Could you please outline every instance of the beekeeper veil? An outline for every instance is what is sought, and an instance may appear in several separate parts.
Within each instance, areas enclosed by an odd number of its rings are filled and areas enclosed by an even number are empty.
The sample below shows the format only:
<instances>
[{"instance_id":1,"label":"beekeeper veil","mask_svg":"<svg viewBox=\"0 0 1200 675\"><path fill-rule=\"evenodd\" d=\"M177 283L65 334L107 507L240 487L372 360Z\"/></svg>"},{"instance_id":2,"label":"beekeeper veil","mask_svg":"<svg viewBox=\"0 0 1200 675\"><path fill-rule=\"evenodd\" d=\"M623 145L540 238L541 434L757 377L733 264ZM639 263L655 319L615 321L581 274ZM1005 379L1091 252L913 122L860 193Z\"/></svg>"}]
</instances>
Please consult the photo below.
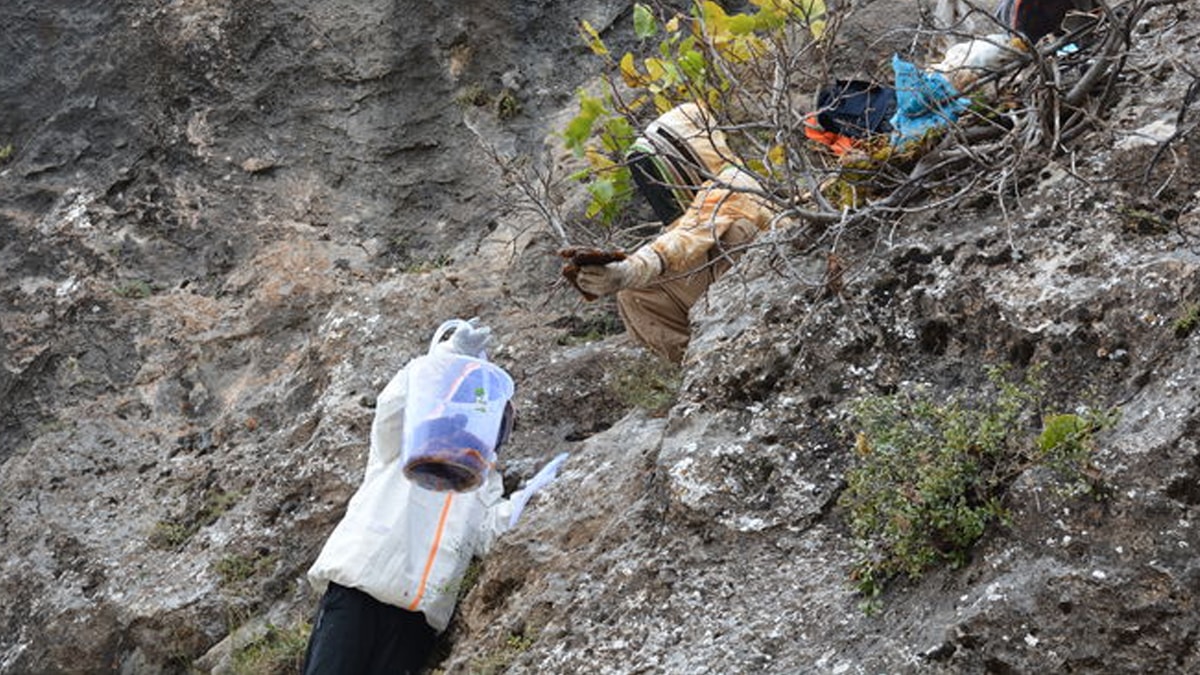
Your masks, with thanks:
<instances>
[{"instance_id":1,"label":"beekeeper veil","mask_svg":"<svg viewBox=\"0 0 1200 675\"><path fill-rule=\"evenodd\" d=\"M647 199L658 218L667 226L685 211L704 182L718 173L729 164L730 152L724 136L707 110L694 103L686 103L671 109L653 121L635 141L627 154L627 160L639 192Z\"/></svg>"}]
</instances>

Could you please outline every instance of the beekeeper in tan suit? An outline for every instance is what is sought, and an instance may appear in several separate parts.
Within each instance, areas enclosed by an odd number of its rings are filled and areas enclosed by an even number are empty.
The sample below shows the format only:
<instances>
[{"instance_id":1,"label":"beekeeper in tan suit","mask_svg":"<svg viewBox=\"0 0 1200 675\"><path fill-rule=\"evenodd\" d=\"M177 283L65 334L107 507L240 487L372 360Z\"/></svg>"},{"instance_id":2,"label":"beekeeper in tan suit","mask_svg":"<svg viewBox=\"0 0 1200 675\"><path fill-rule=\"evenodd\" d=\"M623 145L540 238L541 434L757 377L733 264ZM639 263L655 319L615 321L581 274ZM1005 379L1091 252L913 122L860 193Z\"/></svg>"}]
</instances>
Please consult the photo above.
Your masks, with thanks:
<instances>
[{"instance_id":1,"label":"beekeeper in tan suit","mask_svg":"<svg viewBox=\"0 0 1200 675\"><path fill-rule=\"evenodd\" d=\"M575 282L581 291L597 296L616 293L619 311L626 329L645 346L674 363L681 363L689 341L689 310L712 283L730 268L740 249L773 223L773 214L761 197L762 187L737 161L711 116L696 103L679 105L658 117L634 143L628 157L636 184L667 228L658 237L623 260L602 265L580 266Z\"/></svg>"}]
</instances>

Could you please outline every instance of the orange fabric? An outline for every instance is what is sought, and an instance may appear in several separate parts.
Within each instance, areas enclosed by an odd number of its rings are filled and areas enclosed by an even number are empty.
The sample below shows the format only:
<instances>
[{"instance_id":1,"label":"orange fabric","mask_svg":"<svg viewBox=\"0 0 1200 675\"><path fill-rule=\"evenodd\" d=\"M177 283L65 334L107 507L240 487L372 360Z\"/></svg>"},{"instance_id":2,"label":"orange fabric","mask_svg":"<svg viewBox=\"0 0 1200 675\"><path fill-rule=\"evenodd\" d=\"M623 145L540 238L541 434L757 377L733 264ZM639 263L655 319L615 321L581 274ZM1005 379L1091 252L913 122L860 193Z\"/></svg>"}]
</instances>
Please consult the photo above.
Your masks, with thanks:
<instances>
[{"instance_id":1,"label":"orange fabric","mask_svg":"<svg viewBox=\"0 0 1200 675\"><path fill-rule=\"evenodd\" d=\"M836 154L841 155L856 147L856 141L849 137L822 129L819 124L815 115L810 115L805 121L805 133L808 138L827 146Z\"/></svg>"},{"instance_id":2,"label":"orange fabric","mask_svg":"<svg viewBox=\"0 0 1200 675\"><path fill-rule=\"evenodd\" d=\"M446 497L432 544L416 595L408 608L409 611L416 611L424 593L440 544L450 510L454 494L449 492Z\"/></svg>"},{"instance_id":3,"label":"orange fabric","mask_svg":"<svg viewBox=\"0 0 1200 675\"><path fill-rule=\"evenodd\" d=\"M473 362L469 362L462 372L447 390L449 394L446 400L442 401L431 411L431 415L439 415L445 411L447 405L459 388L466 380L471 373L481 367L478 363Z\"/></svg>"}]
</instances>

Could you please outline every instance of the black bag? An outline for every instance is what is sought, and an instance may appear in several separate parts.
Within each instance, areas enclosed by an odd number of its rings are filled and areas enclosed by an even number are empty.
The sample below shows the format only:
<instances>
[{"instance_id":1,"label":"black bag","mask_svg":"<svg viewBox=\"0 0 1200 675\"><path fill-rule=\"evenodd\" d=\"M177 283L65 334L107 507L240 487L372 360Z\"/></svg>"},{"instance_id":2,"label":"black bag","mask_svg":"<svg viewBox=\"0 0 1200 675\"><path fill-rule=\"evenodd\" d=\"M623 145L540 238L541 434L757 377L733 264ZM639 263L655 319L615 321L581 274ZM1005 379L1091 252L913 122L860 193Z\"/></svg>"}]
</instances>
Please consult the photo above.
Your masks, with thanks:
<instances>
[{"instance_id":1,"label":"black bag","mask_svg":"<svg viewBox=\"0 0 1200 675\"><path fill-rule=\"evenodd\" d=\"M892 88L868 82L855 80L839 80L819 92L817 102L818 107L817 120L823 130L857 139L866 138L873 135L890 133L892 129L890 121L896 110L896 95Z\"/></svg>"}]
</instances>

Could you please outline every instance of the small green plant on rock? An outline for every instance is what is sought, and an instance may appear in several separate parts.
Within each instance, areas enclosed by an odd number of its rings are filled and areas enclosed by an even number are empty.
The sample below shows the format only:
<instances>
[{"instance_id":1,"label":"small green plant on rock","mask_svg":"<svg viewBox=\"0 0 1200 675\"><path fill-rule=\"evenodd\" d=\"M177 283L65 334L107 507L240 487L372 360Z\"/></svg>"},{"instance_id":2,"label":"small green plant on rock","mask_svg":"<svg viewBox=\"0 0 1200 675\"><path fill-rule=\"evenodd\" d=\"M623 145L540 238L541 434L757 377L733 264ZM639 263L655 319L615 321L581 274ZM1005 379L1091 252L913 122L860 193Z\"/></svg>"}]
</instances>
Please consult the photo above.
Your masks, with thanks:
<instances>
[{"instance_id":1,"label":"small green plant on rock","mask_svg":"<svg viewBox=\"0 0 1200 675\"><path fill-rule=\"evenodd\" d=\"M483 568L482 560L477 557L473 557L457 586L456 592L458 600L462 600L478 582L482 574Z\"/></svg>"},{"instance_id":2,"label":"small green plant on rock","mask_svg":"<svg viewBox=\"0 0 1200 675\"><path fill-rule=\"evenodd\" d=\"M222 585L231 585L251 578L268 568L275 562L275 557L264 551L260 551L253 554L228 554L214 563L213 568L220 579Z\"/></svg>"},{"instance_id":3,"label":"small green plant on rock","mask_svg":"<svg viewBox=\"0 0 1200 675\"><path fill-rule=\"evenodd\" d=\"M989 369L991 389L970 400L936 398L926 390L863 398L852 405L856 427L856 465L846 474L847 487L839 498L859 552L851 574L857 590L866 598L863 607L868 613L878 608L879 597L888 581L901 574L914 578L940 563L956 568L967 563L972 547L990 528L1008 521L1005 499L1016 478L1031 467L1047 467L1072 486L1095 491L1098 487L1090 461L1093 433L1116 422L1114 412L1089 409L1081 414L1054 414L1043 416L1040 434L1035 430L1044 386L1035 367L1022 382L1009 382L1003 369Z\"/></svg>"},{"instance_id":4,"label":"small green plant on rock","mask_svg":"<svg viewBox=\"0 0 1200 675\"><path fill-rule=\"evenodd\" d=\"M167 550L179 549L195 534L202 528L215 522L239 500L241 495L234 492L227 492L217 488L206 491L199 506L181 516L158 521L152 528L148 536L148 543L155 548Z\"/></svg>"},{"instance_id":5,"label":"small green plant on rock","mask_svg":"<svg viewBox=\"0 0 1200 675\"><path fill-rule=\"evenodd\" d=\"M655 414L664 413L676 400L681 378L681 373L678 367L662 359L655 357L642 357L617 372L610 386L615 396L625 404L643 409Z\"/></svg>"},{"instance_id":6,"label":"small green plant on rock","mask_svg":"<svg viewBox=\"0 0 1200 675\"><path fill-rule=\"evenodd\" d=\"M302 666L311 625L302 621L290 627L269 626L264 635L234 652L232 672L236 675L286 675L299 672Z\"/></svg>"},{"instance_id":7,"label":"small green plant on rock","mask_svg":"<svg viewBox=\"0 0 1200 675\"><path fill-rule=\"evenodd\" d=\"M495 675L506 671L513 660L531 648L537 639L536 632L515 632L509 634L504 640L503 646L497 651L485 657L473 661L471 672L477 675Z\"/></svg>"},{"instance_id":8,"label":"small green plant on rock","mask_svg":"<svg viewBox=\"0 0 1200 675\"><path fill-rule=\"evenodd\" d=\"M459 106L482 108L491 106L493 111L500 120L509 120L520 114L522 107L516 93L506 87L496 94L491 93L478 84L471 84L458 92L454 99Z\"/></svg>"},{"instance_id":9,"label":"small green plant on rock","mask_svg":"<svg viewBox=\"0 0 1200 675\"><path fill-rule=\"evenodd\" d=\"M148 537L148 541L151 546L158 549L171 550L181 547L194 534L194 530L184 524L167 520L162 520L155 523Z\"/></svg>"},{"instance_id":10,"label":"small green plant on rock","mask_svg":"<svg viewBox=\"0 0 1200 675\"><path fill-rule=\"evenodd\" d=\"M452 264L453 260L448 254L440 254L430 257L423 257L410 259L406 264L403 271L409 274L419 274L428 272L446 267Z\"/></svg>"},{"instance_id":11,"label":"small green plant on rock","mask_svg":"<svg viewBox=\"0 0 1200 675\"><path fill-rule=\"evenodd\" d=\"M114 293L122 297L130 299L143 299L149 297L153 294L153 289L149 283L143 280L130 280L117 285L114 289Z\"/></svg>"},{"instance_id":12,"label":"small green plant on rock","mask_svg":"<svg viewBox=\"0 0 1200 675\"><path fill-rule=\"evenodd\" d=\"M509 120L519 115L522 109L521 105L514 92L508 89L504 89L499 95L496 100L495 110L498 118L501 120Z\"/></svg>"},{"instance_id":13,"label":"small green plant on rock","mask_svg":"<svg viewBox=\"0 0 1200 675\"><path fill-rule=\"evenodd\" d=\"M492 96L481 86L477 84L471 84L458 92L454 99L459 105L466 106L483 107L488 105L492 100Z\"/></svg>"},{"instance_id":14,"label":"small green plant on rock","mask_svg":"<svg viewBox=\"0 0 1200 675\"><path fill-rule=\"evenodd\" d=\"M1194 303L1190 303L1183 308L1179 316L1173 324L1173 330L1176 336L1182 338L1187 337L1200 323L1200 304Z\"/></svg>"},{"instance_id":15,"label":"small green plant on rock","mask_svg":"<svg viewBox=\"0 0 1200 675\"><path fill-rule=\"evenodd\" d=\"M603 339L608 336L622 333L625 329L616 313L601 312L588 315L572 315L550 325L556 328L567 328L567 333L558 337L555 343L561 346L571 346L595 342Z\"/></svg>"}]
</instances>

